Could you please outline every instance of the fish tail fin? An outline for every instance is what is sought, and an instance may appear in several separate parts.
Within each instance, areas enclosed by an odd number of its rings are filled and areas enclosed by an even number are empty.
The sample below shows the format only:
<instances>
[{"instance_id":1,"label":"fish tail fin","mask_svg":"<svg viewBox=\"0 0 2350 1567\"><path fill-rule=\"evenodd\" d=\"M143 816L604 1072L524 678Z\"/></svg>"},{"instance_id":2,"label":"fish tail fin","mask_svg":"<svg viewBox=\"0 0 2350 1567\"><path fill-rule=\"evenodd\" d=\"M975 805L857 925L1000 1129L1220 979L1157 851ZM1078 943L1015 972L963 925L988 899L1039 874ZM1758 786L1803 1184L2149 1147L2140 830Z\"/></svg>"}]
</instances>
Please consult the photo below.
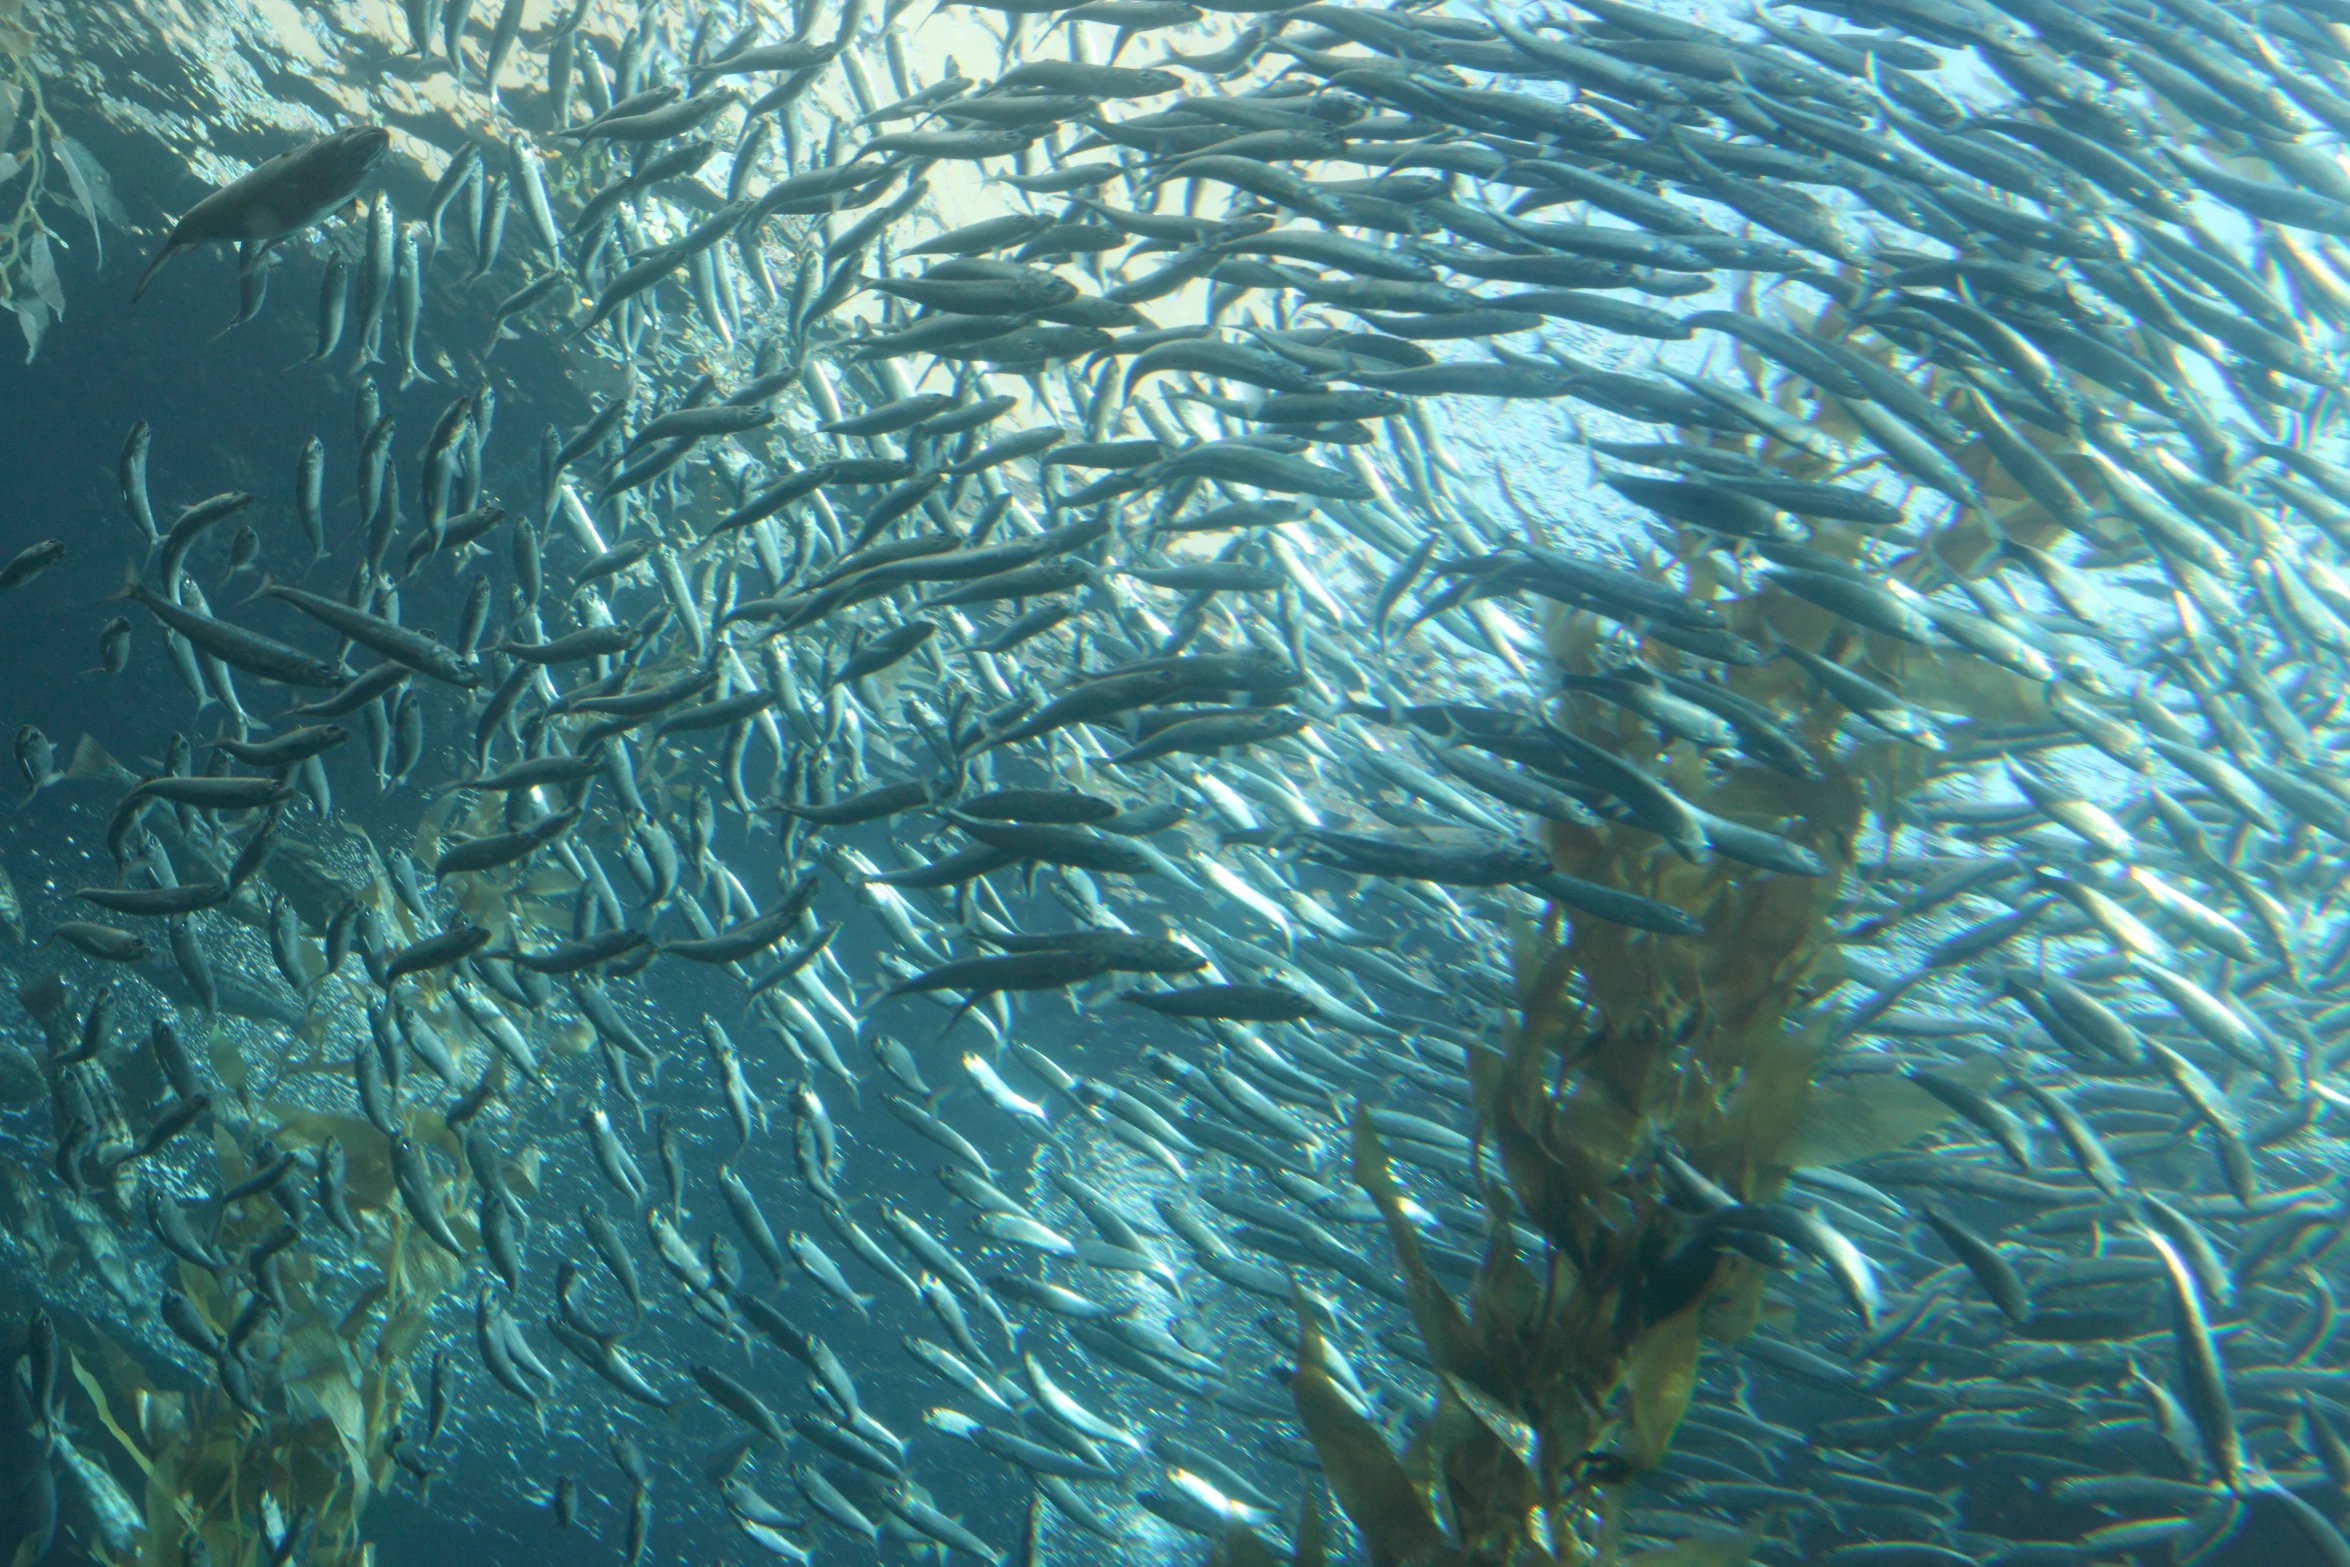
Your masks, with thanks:
<instances>
[{"instance_id":1,"label":"fish tail fin","mask_svg":"<svg viewBox=\"0 0 2350 1567\"><path fill-rule=\"evenodd\" d=\"M264 570L262 577L251 593L245 598L236 602L232 607L240 607L249 604L262 597L271 595L273 591L283 586L270 571Z\"/></svg>"},{"instance_id":2,"label":"fish tail fin","mask_svg":"<svg viewBox=\"0 0 2350 1567\"><path fill-rule=\"evenodd\" d=\"M124 767L90 734L84 733L77 738L66 769L60 776L63 780L78 781L106 778L135 778L134 774Z\"/></svg>"},{"instance_id":3,"label":"fish tail fin","mask_svg":"<svg viewBox=\"0 0 2350 1567\"><path fill-rule=\"evenodd\" d=\"M101 604L137 599L143 589L139 562L134 559L127 558L122 585L114 592L101 599Z\"/></svg>"}]
</instances>

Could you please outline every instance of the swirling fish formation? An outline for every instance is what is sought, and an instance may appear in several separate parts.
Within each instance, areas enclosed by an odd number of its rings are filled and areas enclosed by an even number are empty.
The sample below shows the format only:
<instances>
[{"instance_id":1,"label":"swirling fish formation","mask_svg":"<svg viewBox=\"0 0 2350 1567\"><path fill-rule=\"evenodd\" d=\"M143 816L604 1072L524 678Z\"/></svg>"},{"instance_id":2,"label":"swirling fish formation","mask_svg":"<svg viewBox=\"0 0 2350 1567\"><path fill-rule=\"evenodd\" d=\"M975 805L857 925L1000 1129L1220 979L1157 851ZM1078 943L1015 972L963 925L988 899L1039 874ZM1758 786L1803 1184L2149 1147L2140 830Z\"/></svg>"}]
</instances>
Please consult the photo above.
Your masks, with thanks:
<instances>
[{"instance_id":1,"label":"swirling fish formation","mask_svg":"<svg viewBox=\"0 0 2350 1567\"><path fill-rule=\"evenodd\" d=\"M1120 0L778 15L762 3L406 3L412 73L452 72L471 114L421 205L394 205L421 143L362 125L285 149L175 219L137 287L184 251L234 243L246 323L279 269L318 269L315 348L291 373L357 389L354 425L298 435L283 538L245 492L159 509L141 421L117 475L138 542L92 676L159 670L150 769L18 732L27 787L104 791L103 881L42 910L20 997L40 1032L10 1126L46 1142L11 1250L93 1282L31 1323L0 1390L0 1556L355 1560L367 1495L401 1483L482 1519L503 1485L633 1564L674 1550L866 1561L880 1548L983 1560L1814 1562L1830 1567L2350 1559L2350 1375L2336 1346L2341 1144L2350 484L2337 431L2350 300L2350 12L2336 0L1817 0L1694 19L1609 0L1526 8ZM1538 1383L1460 1348L1577 1311L1618 1349L1597 1381ZM94 1288L134 1315L141 1359L96 1347ZM941 56L986 26L1002 57L984 78ZM0 569L17 589L67 552L47 540Z\"/></svg>"}]
</instances>

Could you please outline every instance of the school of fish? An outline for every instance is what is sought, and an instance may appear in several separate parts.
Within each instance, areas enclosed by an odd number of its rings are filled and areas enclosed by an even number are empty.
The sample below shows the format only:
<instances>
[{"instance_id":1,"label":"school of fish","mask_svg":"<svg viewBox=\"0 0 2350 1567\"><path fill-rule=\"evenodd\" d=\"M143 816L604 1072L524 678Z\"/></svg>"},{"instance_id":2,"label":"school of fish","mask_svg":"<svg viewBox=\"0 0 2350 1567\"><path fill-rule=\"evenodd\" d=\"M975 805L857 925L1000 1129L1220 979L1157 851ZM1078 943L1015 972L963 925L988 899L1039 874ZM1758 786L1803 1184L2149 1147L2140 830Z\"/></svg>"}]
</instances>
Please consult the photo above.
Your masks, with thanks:
<instances>
[{"instance_id":1,"label":"school of fish","mask_svg":"<svg viewBox=\"0 0 2350 1567\"><path fill-rule=\"evenodd\" d=\"M1264 0L842 0L404 0L401 72L449 79L470 109L444 146L364 123L297 140L159 228L135 288L233 246L240 323L299 308L318 386L355 413L251 458L289 486L181 502L160 412L122 447L120 532L24 544L0 591L129 544L89 679L153 682L147 760L16 731L29 815L49 788L95 801L86 884L4 896L23 1014L0 1125L26 1151L0 1267L56 1301L0 1346L0 1563L351 1561L369 1487L489 1518L539 1507L567 1560L1476 1561L1437 1501L1404 1554L1300 1422L1305 1384L1408 1449L1449 1409L1519 1432L1538 1414L1430 1359L1422 1285L1569 1244L1544 1215L1503 1210L1475 1076L1525 997L1524 932L1613 928L1629 951L1718 940L1731 894L1816 886L1834 937L1773 1027L1818 1049L1798 1154L1741 1162L1643 1120L1611 1179L1678 1217L1660 1275L1768 1269L1759 1324L1707 1349L1662 1462L1526 1451L1583 1509L1523 1560L1889 1567L2350 1560L2350 1367L2339 1344L2350 870L2350 458L2341 435L2350 258L2350 4L2334 0L1809 0L1684 15L1613 1L1271 5ZM173 1421L110 1411L72 1320L110 1321L188 1430L214 1410L246 1461L304 1429L366 1483L326 1492L154 1467ZM586 417L517 429L522 356L562 365ZM1836 786L1854 802L1843 840L1788 802ZM1396 1184L1357 1182L1373 1134Z\"/></svg>"}]
</instances>

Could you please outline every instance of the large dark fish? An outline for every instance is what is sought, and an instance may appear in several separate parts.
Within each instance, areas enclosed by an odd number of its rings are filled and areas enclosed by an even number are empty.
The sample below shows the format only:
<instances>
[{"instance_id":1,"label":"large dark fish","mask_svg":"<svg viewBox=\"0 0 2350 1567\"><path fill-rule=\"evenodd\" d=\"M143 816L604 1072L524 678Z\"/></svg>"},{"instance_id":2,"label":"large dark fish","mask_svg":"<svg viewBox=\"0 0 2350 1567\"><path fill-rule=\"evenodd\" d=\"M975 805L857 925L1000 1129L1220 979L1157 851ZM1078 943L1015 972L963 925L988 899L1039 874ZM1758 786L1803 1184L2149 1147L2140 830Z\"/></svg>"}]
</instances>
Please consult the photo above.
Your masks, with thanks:
<instances>
[{"instance_id":1,"label":"large dark fish","mask_svg":"<svg viewBox=\"0 0 2350 1567\"><path fill-rule=\"evenodd\" d=\"M376 125L340 130L273 157L199 201L174 223L159 251L139 278L133 298L141 296L163 265L174 256L209 241L266 242L301 232L353 199L391 148L391 132Z\"/></svg>"}]
</instances>

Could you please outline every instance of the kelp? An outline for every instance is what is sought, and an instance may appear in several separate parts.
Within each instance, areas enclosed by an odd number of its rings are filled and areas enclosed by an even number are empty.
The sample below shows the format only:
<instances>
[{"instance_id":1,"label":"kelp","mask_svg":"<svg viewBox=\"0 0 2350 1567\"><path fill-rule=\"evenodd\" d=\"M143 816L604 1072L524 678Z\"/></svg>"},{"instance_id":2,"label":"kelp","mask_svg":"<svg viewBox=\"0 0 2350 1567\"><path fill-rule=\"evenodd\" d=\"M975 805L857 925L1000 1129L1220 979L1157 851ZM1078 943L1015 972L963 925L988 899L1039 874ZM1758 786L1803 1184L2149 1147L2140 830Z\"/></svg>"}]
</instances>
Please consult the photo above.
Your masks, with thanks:
<instances>
[{"instance_id":1,"label":"kelp","mask_svg":"<svg viewBox=\"0 0 2350 1567\"><path fill-rule=\"evenodd\" d=\"M306 1536L303 1559L320 1567L358 1567L370 1558L361 1527L369 1504L399 1477L402 1421L413 1424L420 1391L411 1365L432 1331L434 1311L465 1278L467 1264L424 1237L396 1189L385 1138L368 1121L271 1095L273 1089L312 1072L347 1072L347 1063L321 1060L298 1034L269 1063L240 1049L235 1030L216 1026L206 1045L224 1095L210 1126L210 1189L226 1191L255 1171L260 1145L311 1156L330 1141L343 1149L345 1195L363 1234L345 1263L297 1247L278 1254L274 1266L286 1306L249 1339L242 1363L261 1417L241 1406L220 1377L149 1368L93 1323L64 1321L59 1328L72 1350L68 1426L89 1435L83 1453L127 1486L144 1519L136 1567L257 1567L284 1558L290 1530ZM0 1168L0 1216L54 1271L103 1260L94 1253L140 1225L143 1202L135 1184L103 1192L87 1223L53 1224L67 1194L42 1195L32 1180ZM443 1219L468 1255L480 1249L464 1147L444 1115L412 1103L403 1111L409 1136L446 1173L435 1181ZM250 1277L175 1262L164 1277L216 1336L225 1334L246 1303ZM248 1256L285 1218L267 1196L228 1207L211 1242L228 1257ZM27 990L55 1055L71 1041L72 1010L62 991ZM544 1151L525 1144L502 1171L512 1189L536 1194ZM453 1036L449 1045L463 1067L478 1068L490 1059L482 1047ZM389 921L398 919L381 878L361 891ZM438 1009L441 986L418 986L419 1008ZM491 1089L504 1075L494 1063L486 1068Z\"/></svg>"},{"instance_id":2,"label":"kelp","mask_svg":"<svg viewBox=\"0 0 2350 1567\"><path fill-rule=\"evenodd\" d=\"M285 1558L292 1534L306 1536L303 1559L323 1567L354 1567L368 1558L360 1527L367 1506L396 1476L397 1433L417 1394L410 1363L429 1332L434 1304L463 1278L463 1265L420 1234L396 1191L381 1134L363 1121L246 1093L246 1074L221 1072L222 1085L239 1096L238 1114L213 1119L210 1143L216 1189L228 1190L253 1172L261 1138L283 1152L340 1142L347 1159L346 1196L363 1229L356 1273L299 1247L280 1251L271 1265L282 1304L233 1352L244 1375L234 1392L223 1374L201 1378L143 1363L93 1322L60 1322L70 1380L65 1419L83 1456L128 1487L130 1507L141 1515L136 1567L254 1567ZM250 1297L231 1291L237 1278L180 1261L164 1278L215 1336L225 1337ZM265 1247L284 1217L265 1196L227 1207L210 1242L232 1258ZM27 1181L0 1177L0 1213L15 1204L18 1232L61 1267L70 1247L29 1221L47 1210ZM136 1212L132 1187L91 1200L91 1222L71 1227L89 1261ZM462 1169L462 1148L442 1116L411 1108L410 1129L420 1147ZM455 1204L461 1185L444 1187L445 1218L469 1250L478 1243L471 1216ZM215 1064L246 1063L226 1031L215 1031ZM526 1153L512 1171L519 1185L535 1188L535 1159Z\"/></svg>"},{"instance_id":3,"label":"kelp","mask_svg":"<svg viewBox=\"0 0 2350 1567\"><path fill-rule=\"evenodd\" d=\"M1765 871L1716 853L1695 864L1628 820L1547 824L1546 844L1559 871L1664 903L1702 921L1702 935L1670 939L1552 907L1508 930L1516 997L1507 1025L1465 1046L1491 1244L1461 1295L1432 1275L1374 1129L1357 1110L1351 1174L1383 1215L1409 1311L1436 1382L1431 1405L1396 1448L1343 1403L1305 1352L1291 1390L1334 1499L1376 1563L1543 1563L1563 1567L1734 1567L1750 1558L1765 1524L1626 1555L1620 1518L1626 1486L1664 1462L1708 1344L1731 1345L1785 1305L1766 1301L1767 1268L1697 1237L1691 1217L1668 1204L1656 1155L1668 1148L1742 1204L1772 1202L1797 1164L1838 1164L1908 1145L1946 1121L1949 1107L1896 1074L1818 1075L1832 1042L1813 1005L1844 978L1830 919L1868 825L1888 847L1902 828L1901 801L1950 769L1936 749L1894 738L1846 712L1794 659L1705 666L1733 693L1772 712L1811 754L1811 778L1658 742L1640 719L1616 706L1563 694L1546 701L1548 723L1642 765L1702 812L1784 836L1823 862L1819 876ZM2001 736L2054 722L2045 694L2028 680L1955 648L1921 649L1868 630L1724 563L1725 539L1696 529L1651 527L1650 576L1679 571L1687 592L1765 654L1789 643L1839 663L1900 695L1944 731L1949 747L1998 756ZM1956 451L1990 510L1957 509L1886 559L1859 529L1821 523L1808 545L1924 594L1994 568L2001 539L2050 544L2063 532L1978 440ZM1815 452L1684 429L1679 439L1769 459L1791 480L1834 480L1875 465L1843 411L1790 378L1765 389L1760 358L1738 349L1758 391L1825 437ZM1555 610L1544 631L1556 672L1597 675L1633 656L1657 668L1697 674L1683 653L1591 613ZM2104 493L2092 466L2035 432L2090 498ZM1267 1560L1261 1541L1217 1552L1226 1563ZM1829 307L1806 327L1833 337L1850 329ZM1544 1255L1523 1254L1516 1219L1544 1237ZM1855 337L1852 348L1888 358L1886 346ZM1928 392L1958 402L1936 371Z\"/></svg>"},{"instance_id":4,"label":"kelp","mask_svg":"<svg viewBox=\"0 0 2350 1567\"><path fill-rule=\"evenodd\" d=\"M315 1027L293 1030L272 1055L249 1048L238 1029L215 1024L202 1044L220 1089L205 1145L191 1134L198 1187L227 1192L256 1171L264 1148L311 1157L330 1142L342 1149L345 1197L362 1231L347 1260L330 1260L299 1246L276 1252L271 1264L282 1303L235 1353L243 1378L151 1366L90 1321L59 1321L69 1352L67 1427L84 1435L77 1449L127 1488L142 1519L136 1567L256 1567L288 1557L292 1535L304 1536L301 1559L321 1567L357 1567L369 1557L360 1529L369 1504L398 1477L401 1431L419 1399L412 1363L431 1331L433 1311L464 1280L468 1264L425 1237L396 1187L386 1137L369 1122L290 1098L292 1085L349 1072L349 1062L320 1055ZM126 1160L88 1200L49 1191L15 1169L0 1166L0 1217L53 1274L84 1264L99 1269L144 1222L143 1165ZM443 1113L410 1103L401 1114L420 1155L441 1167L432 1184L449 1231L469 1256L480 1248L465 1147ZM224 1336L251 1299L252 1268L215 1273L178 1261L163 1275L215 1337ZM28 985L18 994L49 1046L42 1068L55 1095L76 1037L78 1011L55 977ZM207 1239L231 1259L265 1251L286 1217L267 1195L228 1205ZM358 892L400 942L423 933L406 918L370 848ZM452 1031L451 1054L491 1101L505 1074L486 1048ZM514 1191L537 1193L543 1151L525 1144L501 1172ZM429 976L412 987L412 1004L426 1016L441 1016L447 986ZM153 1283L141 1280L142 1298L125 1303L148 1312Z\"/></svg>"},{"instance_id":5,"label":"kelp","mask_svg":"<svg viewBox=\"0 0 2350 1567\"><path fill-rule=\"evenodd\" d=\"M368 1559L359 1528L367 1505L395 1477L394 1432L416 1395L408 1363L427 1332L432 1304L461 1276L454 1262L419 1236L388 1190L388 1178L352 1181L352 1208L371 1217L368 1252L380 1273L338 1314L328 1305L318 1260L298 1252L285 1253L281 1279L290 1311L255 1337L251 1382L266 1419L242 1410L217 1381L189 1386L184 1376L157 1376L91 1323L65 1327L77 1397L69 1403L69 1423L112 1450L94 1453L112 1473L144 1477L137 1501L145 1517L136 1567L174 1567L207 1559L216 1567L260 1567L279 1556L289 1530L309 1535L306 1560L328 1567L345 1567ZM171 1281L215 1334L225 1332L239 1307L210 1272L180 1262ZM271 1219L231 1213L218 1242L233 1252L260 1239ZM280 1135L290 1145L304 1116L293 1115ZM238 1161L223 1164L224 1181L245 1173Z\"/></svg>"},{"instance_id":6,"label":"kelp","mask_svg":"<svg viewBox=\"0 0 2350 1567\"><path fill-rule=\"evenodd\" d=\"M1622 1558L1617 1511L1629 1480L1661 1463L1693 1394L1702 1345L1742 1337L1760 1313L1766 1271L1736 1254L1688 1248L1689 1220L1666 1206L1652 1164L1663 1141L1742 1201L1767 1201L1783 1182L1809 1104L1820 1039L1787 1020L1828 958L1827 913L1860 824L1864 786L1836 769L1811 784L1741 767L1716 780L1675 778L1685 797L1724 817L1791 819L1833 873L1815 878L1769 875L1716 858L1701 867L1666 858L1638 828L1557 826L1549 844L1560 870L1670 903L1703 919L1703 936L1673 941L1552 911L1512 932L1518 1008L1511 1027L1466 1051L1488 1184L1489 1243L1474 1281L1459 1299L1430 1272L1368 1116L1356 1113L1352 1175L1383 1215L1411 1313L1438 1384L1433 1412L1397 1451L1315 1369L1310 1316L1292 1393L1333 1497L1377 1564L1542 1562L1607 1567ZM1731 1557L1678 1546L1640 1559L1653 1563L1742 1560L1751 1538ZM1525 1255L1512 1220L1520 1217L1548 1241L1547 1256ZM1228 1562L1263 1559L1226 1549Z\"/></svg>"},{"instance_id":7,"label":"kelp","mask_svg":"<svg viewBox=\"0 0 2350 1567\"><path fill-rule=\"evenodd\" d=\"M27 344L27 363L34 358L51 323L66 314L66 300L58 269L57 252L71 247L49 223L45 208L71 207L87 223L96 260L103 262L103 223L122 224L124 219L107 174L88 150L63 131L48 107L36 61L37 40L26 15L33 0L0 0L0 203L9 203L0 231L0 303L15 314Z\"/></svg>"}]
</instances>

